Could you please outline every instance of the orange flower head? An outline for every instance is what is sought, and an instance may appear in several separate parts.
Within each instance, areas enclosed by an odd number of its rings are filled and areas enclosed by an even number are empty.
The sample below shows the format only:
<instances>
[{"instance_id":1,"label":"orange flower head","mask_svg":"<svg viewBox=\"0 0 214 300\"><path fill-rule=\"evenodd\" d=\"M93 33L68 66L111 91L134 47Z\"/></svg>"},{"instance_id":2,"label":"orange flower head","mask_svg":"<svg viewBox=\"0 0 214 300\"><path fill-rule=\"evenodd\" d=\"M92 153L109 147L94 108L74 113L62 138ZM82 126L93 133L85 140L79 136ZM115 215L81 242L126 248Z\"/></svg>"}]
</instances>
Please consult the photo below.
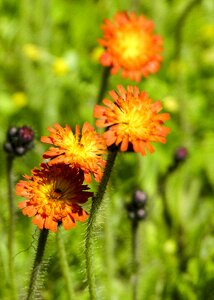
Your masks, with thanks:
<instances>
[{"instance_id":1,"label":"orange flower head","mask_svg":"<svg viewBox=\"0 0 214 300\"><path fill-rule=\"evenodd\" d=\"M102 135L98 134L90 124L86 122L83 126L81 134L80 128L77 124L75 134L73 133L71 129L67 124L65 128L62 128L59 124L55 124L54 128L49 127L50 135L49 137L42 137L41 140L42 142L51 144L57 147L50 147L50 149L44 153L43 157L46 159L50 159L49 164L62 163L68 164L72 167L78 167L83 170L86 182L89 183L91 180L91 174L93 174L96 181L98 182L101 180L103 169L105 165L105 160L101 157L106 151L106 144L105 140Z\"/></svg>"},{"instance_id":2,"label":"orange flower head","mask_svg":"<svg viewBox=\"0 0 214 300\"><path fill-rule=\"evenodd\" d=\"M75 221L80 221L82 222L86 220L88 215L79 204L85 203L88 199L88 198L93 196L93 193L88 191L87 185L83 185L84 175L82 171L76 168L72 168L65 164L58 164L49 166L48 164L42 163L40 169L34 168L32 172L32 176L24 176L26 180L21 180L16 186L16 194L26 198L26 200L18 204L19 208L22 209L22 213L30 217L34 217L32 222L38 226L40 230L44 228L54 231L57 231L58 224L62 223L64 228L67 230L75 226Z\"/></svg>"},{"instance_id":3,"label":"orange flower head","mask_svg":"<svg viewBox=\"0 0 214 300\"><path fill-rule=\"evenodd\" d=\"M111 67L111 73L116 74L121 68L122 72L122 77L129 78L138 82L140 81L142 77L146 77L151 73L156 73L159 69L162 58L161 53L163 49L162 46L162 40L160 36L153 34L154 23L142 15L138 17L134 12L129 14L125 12L120 12L115 15L113 23L107 19L102 27L104 34L103 38L98 41L105 49L100 58L100 63L104 66Z\"/></svg>"},{"instance_id":4,"label":"orange flower head","mask_svg":"<svg viewBox=\"0 0 214 300\"><path fill-rule=\"evenodd\" d=\"M164 121L170 119L169 113L157 114L162 108L160 101L154 102L151 100L145 92L140 92L137 86L128 86L127 91L121 86L118 86L118 93L115 91L111 91L110 94L114 101L114 103L108 99L104 99L103 102L107 107L96 105L94 111L94 116L99 118L96 122L97 127L107 127L107 130L103 134L106 140L107 146L115 145L120 147L120 151L126 151L132 148L135 152L139 152L143 155L147 154L145 153L147 148L151 154L154 150L150 142L157 142L166 143L166 136L170 131L170 129L163 126Z\"/></svg>"}]
</instances>

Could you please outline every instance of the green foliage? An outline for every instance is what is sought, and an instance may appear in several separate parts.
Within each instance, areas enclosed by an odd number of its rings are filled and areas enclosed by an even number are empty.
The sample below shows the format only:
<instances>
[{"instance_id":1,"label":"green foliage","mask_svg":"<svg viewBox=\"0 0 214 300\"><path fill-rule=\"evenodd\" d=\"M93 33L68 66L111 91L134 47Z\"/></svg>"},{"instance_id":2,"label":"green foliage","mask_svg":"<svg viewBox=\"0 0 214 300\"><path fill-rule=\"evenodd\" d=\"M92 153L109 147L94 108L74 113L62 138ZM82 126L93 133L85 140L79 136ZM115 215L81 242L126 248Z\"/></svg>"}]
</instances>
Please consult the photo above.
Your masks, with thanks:
<instances>
[{"instance_id":1,"label":"green foliage","mask_svg":"<svg viewBox=\"0 0 214 300\"><path fill-rule=\"evenodd\" d=\"M130 200L135 189L142 189L148 193L147 218L140 224L138 249L139 259L139 283L138 287L139 299L154 300L163 299L212 300L214 280L214 217L213 195L214 177L213 173L214 133L213 113L214 37L214 6L211 0L195 1L192 7L188 9L188 2L183 0L145 1L86 1L0 0L0 128L0 145L3 145L8 126L28 125L34 129L36 134L35 148L24 157L17 158L14 165L15 183L25 174L30 174L30 170L40 163L42 154L47 147L40 142L40 135L47 135L47 127L57 123L62 125L69 124L72 128L87 121L93 124L93 110L102 76L102 69L98 61L99 46L96 40L102 36L100 25L104 18L111 18L117 10L128 10L138 7L138 14L143 13L155 21L155 31L164 37L164 61L159 72L140 82L138 86L147 92L155 100L162 99L165 111L171 112L171 119L166 125L172 129L165 145L155 145L155 153L142 157L132 153L120 154L117 160L112 179L98 220L96 242L96 277L99 288L100 298L108 300L131 299L131 229L125 206ZM29 274L36 245L35 228L30 219L23 216L17 207L15 222L16 226L14 246L15 284L21 296L27 283L25 274ZM63 233L63 237L76 299L88 299L84 258L85 224L78 224L75 229ZM7 245L8 217L6 166L5 152L0 148L0 233L1 237L0 250L0 299L10 299ZM56 299L68 299L58 257L55 235L51 234L45 254L50 258L45 286L38 298L49 300ZM165 187L165 194L160 193L159 182L173 161L174 152L178 146L186 146L189 154L186 162L166 178ZM109 89L114 89L117 84L130 85L136 84L118 75L110 77ZM163 196L166 199L172 222L169 228L163 214ZM16 198L16 204L21 200Z\"/></svg>"}]
</instances>

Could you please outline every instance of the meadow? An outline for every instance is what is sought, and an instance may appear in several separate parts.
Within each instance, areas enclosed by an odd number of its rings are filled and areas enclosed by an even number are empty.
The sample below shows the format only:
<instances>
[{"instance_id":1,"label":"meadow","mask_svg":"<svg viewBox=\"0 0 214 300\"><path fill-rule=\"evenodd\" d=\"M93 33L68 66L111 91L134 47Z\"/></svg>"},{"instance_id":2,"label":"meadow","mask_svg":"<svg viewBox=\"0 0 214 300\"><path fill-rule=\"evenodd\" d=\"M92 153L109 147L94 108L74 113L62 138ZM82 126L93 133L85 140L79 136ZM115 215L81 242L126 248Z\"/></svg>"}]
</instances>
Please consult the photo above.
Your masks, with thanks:
<instances>
[{"instance_id":1,"label":"meadow","mask_svg":"<svg viewBox=\"0 0 214 300\"><path fill-rule=\"evenodd\" d=\"M0 0L0 214L0 300L28 299L61 300L67 299L84 300L90 299L123 300L214 300L214 207L213 203L214 179L214 124L213 120L214 70L214 4L212 0L127 0L80 0L76 1L60 0L47 1L43 0ZM146 142L146 150L136 151L137 147L129 144L109 145L103 157L107 160L107 152L116 153L107 178L106 183L92 173L90 182L84 169L84 183L95 196L81 205L91 217L77 220L75 228L59 220L57 230L52 230L56 224L41 228L32 223L32 218L22 214L19 204L24 199L16 187L25 174L30 176L33 169L49 158L58 160L57 155L43 157L49 148L48 141L41 141L41 137L48 137L50 128L57 124L64 128L67 124L74 132L77 124L82 128L87 121L101 135L112 127L110 123L104 129L97 126L94 109L97 104L102 105L102 98L114 100L108 91L118 91L118 85L127 90L129 86L145 91L154 102L160 100L163 108L160 114L170 114L170 119L164 115L164 126L171 129L169 133L158 127L166 138L166 143L151 141L154 152ZM154 24L154 34L160 37L163 42L160 66L156 69L154 64L150 66L153 71L145 76L139 71L134 75L122 76L122 70L111 73L109 61L106 53L105 67L100 60L106 46L102 45L104 20L109 19L113 24L115 14L121 12L133 12L138 16L143 15ZM17 143L17 133L22 128L32 128L30 144L11 149L11 134ZM41 232L46 232L48 237L37 268L35 268ZM153 124L162 126L162 120ZM130 43L130 48L135 40L129 39ZM33 277L32 286L28 284ZM102 113L97 108L97 115Z\"/></svg>"}]
</instances>

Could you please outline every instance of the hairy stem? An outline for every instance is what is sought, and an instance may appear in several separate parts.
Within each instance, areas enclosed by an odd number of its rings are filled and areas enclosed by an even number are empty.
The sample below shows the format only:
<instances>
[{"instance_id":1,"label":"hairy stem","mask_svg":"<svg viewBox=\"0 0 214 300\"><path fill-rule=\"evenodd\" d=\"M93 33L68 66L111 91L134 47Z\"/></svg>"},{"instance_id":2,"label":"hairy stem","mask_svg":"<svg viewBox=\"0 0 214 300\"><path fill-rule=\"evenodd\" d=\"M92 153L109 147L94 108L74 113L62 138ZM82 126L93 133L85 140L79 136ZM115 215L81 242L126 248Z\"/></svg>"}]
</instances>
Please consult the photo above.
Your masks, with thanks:
<instances>
[{"instance_id":1,"label":"hairy stem","mask_svg":"<svg viewBox=\"0 0 214 300\"><path fill-rule=\"evenodd\" d=\"M103 175L102 179L98 187L98 189L96 195L92 200L92 204L86 233L86 243L85 247L86 263L87 277L89 289L90 297L91 300L97 299L96 292L96 288L94 271L93 266L94 266L93 255L93 239L95 235L95 231L96 217L99 211L103 198L106 189L111 173L116 158L117 152L118 151L110 151L108 155L106 166Z\"/></svg>"},{"instance_id":2,"label":"hairy stem","mask_svg":"<svg viewBox=\"0 0 214 300\"><path fill-rule=\"evenodd\" d=\"M132 222L132 299L134 300L138 300L137 295L138 277L138 260L137 253L138 235L137 237L138 231L138 221L134 220Z\"/></svg>"},{"instance_id":3,"label":"hairy stem","mask_svg":"<svg viewBox=\"0 0 214 300\"><path fill-rule=\"evenodd\" d=\"M9 219L8 240L8 250L9 274L10 292L11 298L12 300L16 299L15 287L14 278L13 254L13 250L14 232L14 227L15 223L14 218L14 206L13 187L14 183L13 182L13 168L14 156L8 155L7 158L7 174L8 194L9 214Z\"/></svg>"},{"instance_id":4,"label":"hairy stem","mask_svg":"<svg viewBox=\"0 0 214 300\"><path fill-rule=\"evenodd\" d=\"M44 254L46 244L49 231L50 230L44 229L40 231L40 234L38 242L37 250L36 254L32 271L29 284L28 291L27 295L26 300L30 300L33 296L34 293L36 289L38 275L41 268L43 256Z\"/></svg>"},{"instance_id":5,"label":"hairy stem","mask_svg":"<svg viewBox=\"0 0 214 300\"><path fill-rule=\"evenodd\" d=\"M69 300L75 299L74 293L71 282L70 274L69 270L69 266L66 254L64 243L60 232L57 232L56 236L58 252L59 260L61 267L61 271L64 278L65 283L67 291L67 295Z\"/></svg>"}]
</instances>

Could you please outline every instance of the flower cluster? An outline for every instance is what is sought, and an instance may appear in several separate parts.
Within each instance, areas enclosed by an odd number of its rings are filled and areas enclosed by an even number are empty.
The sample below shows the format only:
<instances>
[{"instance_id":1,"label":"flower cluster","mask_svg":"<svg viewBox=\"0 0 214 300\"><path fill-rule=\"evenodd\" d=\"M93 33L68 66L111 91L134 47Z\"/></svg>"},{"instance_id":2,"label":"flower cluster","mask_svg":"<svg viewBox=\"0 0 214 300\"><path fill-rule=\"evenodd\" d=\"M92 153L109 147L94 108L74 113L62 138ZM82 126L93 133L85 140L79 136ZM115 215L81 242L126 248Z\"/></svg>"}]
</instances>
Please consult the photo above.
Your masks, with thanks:
<instances>
[{"instance_id":1,"label":"flower cluster","mask_svg":"<svg viewBox=\"0 0 214 300\"><path fill-rule=\"evenodd\" d=\"M86 121L81 129L77 124L74 132L69 125L63 127L57 123L52 127L48 128L50 135L41 137L42 142L50 145L49 149L42 154L47 163L42 163L39 168L34 168L31 176L24 176L25 180L19 182L16 189L17 195L24 197L24 201L19 204L19 208L22 209L23 214L33 218L33 222L41 229L45 228L55 231L60 223L66 230L75 226L75 221L85 221L88 215L81 206L93 195L88 186L83 184L84 180L88 184L94 178L97 182L101 181L106 163L104 156L109 148L124 151L140 152L144 157L147 149L151 154L154 150L152 143L157 142L165 143L170 129L164 126L164 122L170 118L168 113L158 113L163 109L160 101L153 102L146 92L142 91L136 86L129 86L125 88L120 84L116 90L110 91L111 100L103 99L104 106L96 105L94 109L94 117L98 118L95 126L106 129L104 133L99 133ZM104 36L99 42L105 48L100 60L103 65L111 68L111 73L115 75L121 68L123 77L128 77L132 80L140 81L142 77L146 77L151 73L155 73L159 68L161 60L162 40L159 36L153 34L153 22L143 16L137 17L135 13L117 13L113 22L106 20L103 26Z\"/></svg>"},{"instance_id":2,"label":"flower cluster","mask_svg":"<svg viewBox=\"0 0 214 300\"><path fill-rule=\"evenodd\" d=\"M34 216L33 222L41 229L45 228L56 232L58 224L62 224L65 229L69 229L75 226L75 221L85 221L88 215L80 205L86 202L88 198L93 196L93 193L88 191L88 186L83 184L84 179L88 184L91 180L91 176L94 175L95 180L99 182L101 180L103 169L105 165L105 161L102 156L106 151L106 145L104 137L96 132L89 123L85 123L81 131L77 124L75 134L67 124L65 128L56 123L54 128L48 128L50 132L50 136L40 138L44 143L48 143L55 146L46 151L43 155L43 158L48 159L47 163L42 163L39 169L35 168L32 172L32 176L24 176L27 181L22 180L17 184L16 191L17 195L27 198L18 205L22 210L23 214L32 217Z\"/></svg>"}]
</instances>

